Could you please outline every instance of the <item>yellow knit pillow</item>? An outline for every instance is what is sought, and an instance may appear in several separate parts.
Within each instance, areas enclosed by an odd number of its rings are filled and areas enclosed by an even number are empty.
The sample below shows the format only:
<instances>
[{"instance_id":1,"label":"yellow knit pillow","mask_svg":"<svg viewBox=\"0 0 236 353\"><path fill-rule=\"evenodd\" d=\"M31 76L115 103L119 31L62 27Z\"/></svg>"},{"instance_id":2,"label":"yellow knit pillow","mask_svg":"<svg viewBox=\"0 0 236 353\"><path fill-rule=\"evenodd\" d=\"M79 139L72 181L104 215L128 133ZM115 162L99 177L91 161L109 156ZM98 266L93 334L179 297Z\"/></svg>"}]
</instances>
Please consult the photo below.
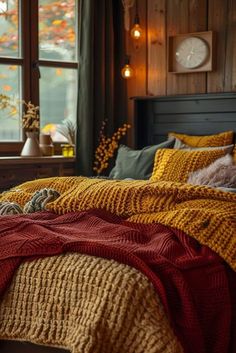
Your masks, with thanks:
<instances>
[{"instance_id":1,"label":"yellow knit pillow","mask_svg":"<svg viewBox=\"0 0 236 353\"><path fill-rule=\"evenodd\" d=\"M224 146L229 145L233 143L233 138L234 132L232 131L228 131L213 135L206 135L202 136L181 134L173 132L169 132L169 136L173 136L177 138L183 142L184 143L192 147L213 147Z\"/></svg>"},{"instance_id":2,"label":"yellow knit pillow","mask_svg":"<svg viewBox=\"0 0 236 353\"><path fill-rule=\"evenodd\" d=\"M206 167L217 159L223 156L227 153L227 149L204 150L199 151L199 150L190 151L173 149L162 149L157 151L155 155L154 168L150 180L153 181L161 181L159 180L167 181L186 182L190 173L199 169Z\"/></svg>"}]
</instances>

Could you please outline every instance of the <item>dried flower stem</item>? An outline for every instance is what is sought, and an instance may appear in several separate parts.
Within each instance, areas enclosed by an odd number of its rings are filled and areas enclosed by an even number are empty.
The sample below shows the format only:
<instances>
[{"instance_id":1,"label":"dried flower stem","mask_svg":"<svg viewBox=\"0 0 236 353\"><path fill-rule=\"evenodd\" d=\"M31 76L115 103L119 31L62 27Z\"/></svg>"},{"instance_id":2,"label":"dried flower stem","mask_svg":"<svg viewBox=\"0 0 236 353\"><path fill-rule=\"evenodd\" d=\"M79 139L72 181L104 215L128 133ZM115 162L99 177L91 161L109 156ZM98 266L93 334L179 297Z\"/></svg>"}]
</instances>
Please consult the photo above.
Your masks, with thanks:
<instances>
[{"instance_id":1,"label":"dried flower stem","mask_svg":"<svg viewBox=\"0 0 236 353\"><path fill-rule=\"evenodd\" d=\"M0 110L5 109L9 109L11 110L9 114L11 116L16 115L18 111L17 110L17 106L19 103L24 105L25 107L25 112L23 113L22 122L22 126L25 130L26 131L38 131L39 129L39 107L34 105L29 101L28 103L24 101L18 100L15 103L12 97L2 94L0 94ZM11 102L13 101L14 103Z\"/></svg>"},{"instance_id":2,"label":"dried flower stem","mask_svg":"<svg viewBox=\"0 0 236 353\"><path fill-rule=\"evenodd\" d=\"M93 170L95 171L97 175L99 175L108 167L108 163L109 159L113 157L114 155L115 150L118 148L119 144L119 140L125 135L126 135L127 131L131 126L130 124L123 124L123 126L118 128L118 130L113 134L111 138L105 136L105 128L107 121L107 120L102 121L102 126L100 130L99 137L99 144L95 152L95 158Z\"/></svg>"},{"instance_id":3,"label":"dried flower stem","mask_svg":"<svg viewBox=\"0 0 236 353\"><path fill-rule=\"evenodd\" d=\"M23 114L22 125L26 132L27 131L38 131L39 129L39 113L38 115L39 110L39 106L36 106L29 101L28 103L24 101L21 102L25 105L26 109L25 113Z\"/></svg>"}]
</instances>

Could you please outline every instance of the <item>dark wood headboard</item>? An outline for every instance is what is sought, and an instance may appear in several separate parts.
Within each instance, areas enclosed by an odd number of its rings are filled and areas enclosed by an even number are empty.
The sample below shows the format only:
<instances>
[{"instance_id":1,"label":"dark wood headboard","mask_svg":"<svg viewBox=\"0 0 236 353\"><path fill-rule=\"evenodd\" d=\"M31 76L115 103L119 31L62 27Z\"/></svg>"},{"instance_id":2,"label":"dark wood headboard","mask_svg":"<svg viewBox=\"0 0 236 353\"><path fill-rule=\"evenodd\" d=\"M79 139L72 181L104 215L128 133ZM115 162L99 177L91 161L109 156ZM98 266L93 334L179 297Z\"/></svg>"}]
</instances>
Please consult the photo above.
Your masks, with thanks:
<instances>
[{"instance_id":1,"label":"dark wood headboard","mask_svg":"<svg viewBox=\"0 0 236 353\"><path fill-rule=\"evenodd\" d=\"M166 140L168 132L172 131L194 135L208 135L225 131L230 130L236 131L236 93L218 93L214 94L185 95L157 97L134 97L134 109L135 113L134 120L135 135L134 148L141 148L148 145L159 143Z\"/></svg>"}]
</instances>

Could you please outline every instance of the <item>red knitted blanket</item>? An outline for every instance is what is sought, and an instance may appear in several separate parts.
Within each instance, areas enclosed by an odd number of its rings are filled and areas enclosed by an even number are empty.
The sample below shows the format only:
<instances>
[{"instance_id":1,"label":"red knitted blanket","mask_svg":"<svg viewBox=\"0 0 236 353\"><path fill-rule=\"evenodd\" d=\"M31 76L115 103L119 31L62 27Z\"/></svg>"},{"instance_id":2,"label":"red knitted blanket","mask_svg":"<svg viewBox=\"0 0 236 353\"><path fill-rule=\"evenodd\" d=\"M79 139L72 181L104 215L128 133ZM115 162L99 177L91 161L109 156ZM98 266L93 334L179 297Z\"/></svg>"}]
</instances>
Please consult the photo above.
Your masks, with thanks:
<instances>
[{"instance_id":1,"label":"red knitted blanket","mask_svg":"<svg viewBox=\"0 0 236 353\"><path fill-rule=\"evenodd\" d=\"M9 216L3 216L0 220L0 296L4 292L18 266L25 260L68 252L78 252L115 260L133 266L142 272L151 280L163 303L168 314L174 330L186 353L229 353L236 352L236 275L219 257L208 248L199 244L192 238L177 230L168 228L159 224L139 224L127 222L118 217L99 211L88 211L90 212L71 213L60 216L52 213L37 213L25 215Z\"/></svg>"}]
</instances>

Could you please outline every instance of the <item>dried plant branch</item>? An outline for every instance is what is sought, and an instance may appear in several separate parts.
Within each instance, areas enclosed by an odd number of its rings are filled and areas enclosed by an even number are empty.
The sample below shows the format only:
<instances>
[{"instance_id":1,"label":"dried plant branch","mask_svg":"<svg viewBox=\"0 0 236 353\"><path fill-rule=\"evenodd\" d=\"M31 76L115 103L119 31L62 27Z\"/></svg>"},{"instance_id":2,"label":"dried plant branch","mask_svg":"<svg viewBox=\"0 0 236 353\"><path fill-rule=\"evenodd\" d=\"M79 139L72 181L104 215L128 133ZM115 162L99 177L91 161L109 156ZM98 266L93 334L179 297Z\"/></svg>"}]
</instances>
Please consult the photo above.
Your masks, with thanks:
<instances>
[{"instance_id":1,"label":"dried plant branch","mask_svg":"<svg viewBox=\"0 0 236 353\"><path fill-rule=\"evenodd\" d=\"M26 108L25 112L23 113L22 124L22 125L26 132L27 131L38 131L40 126L39 119L39 113L38 115L39 110L39 106L35 106L34 104L29 101L28 103L24 101L22 101Z\"/></svg>"},{"instance_id":2,"label":"dried plant branch","mask_svg":"<svg viewBox=\"0 0 236 353\"><path fill-rule=\"evenodd\" d=\"M3 109L10 109L8 116L13 116L17 114L18 113L18 109L17 108L18 104L22 104L26 107L25 108L22 119L22 126L25 130L26 131L38 131L40 126L39 121L39 107L34 105L33 103L20 100L15 100L11 97L3 94L0 94L0 110Z\"/></svg>"},{"instance_id":3,"label":"dried plant branch","mask_svg":"<svg viewBox=\"0 0 236 353\"><path fill-rule=\"evenodd\" d=\"M76 134L76 126L74 122L69 119L66 119L65 121L64 119L61 125L57 127L57 131L62 135L68 140L69 144L73 145L75 144Z\"/></svg>"},{"instance_id":4,"label":"dried plant branch","mask_svg":"<svg viewBox=\"0 0 236 353\"><path fill-rule=\"evenodd\" d=\"M119 146L119 141L125 134L126 136L127 130L132 127L131 126L130 124L123 124L123 126L118 128L118 130L113 134L111 138L105 136L105 128L107 121L107 120L102 121L102 126L100 130L99 137L99 144L95 152L95 157L93 170L95 171L97 175L101 175L102 172L106 169L107 169L109 162L108 164L109 159L113 157L116 150Z\"/></svg>"}]
</instances>

